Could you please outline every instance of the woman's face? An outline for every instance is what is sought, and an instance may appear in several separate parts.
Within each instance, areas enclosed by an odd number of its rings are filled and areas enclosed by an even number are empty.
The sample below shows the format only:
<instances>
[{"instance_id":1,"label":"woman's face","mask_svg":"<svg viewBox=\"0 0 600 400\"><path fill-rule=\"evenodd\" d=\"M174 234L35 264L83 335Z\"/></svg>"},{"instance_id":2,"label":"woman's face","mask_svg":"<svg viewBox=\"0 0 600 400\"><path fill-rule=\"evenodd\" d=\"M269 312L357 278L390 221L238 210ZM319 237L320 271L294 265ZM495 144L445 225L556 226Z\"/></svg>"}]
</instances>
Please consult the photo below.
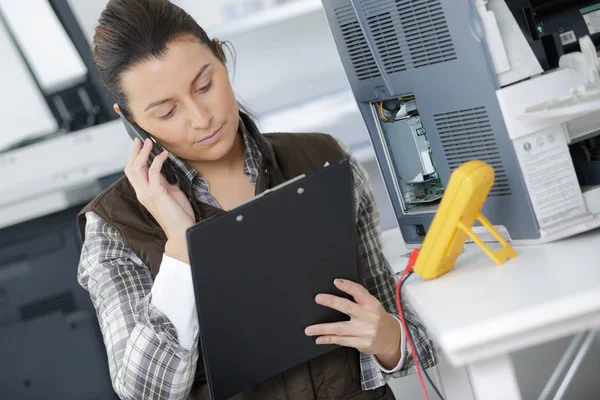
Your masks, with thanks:
<instances>
[{"instance_id":1,"label":"woman's face","mask_svg":"<svg viewBox=\"0 0 600 400\"><path fill-rule=\"evenodd\" d=\"M236 140L239 122L238 105L230 83L226 67L212 52L207 46L201 44L196 38L182 37L170 43L164 56L142 62L125 71L121 77L121 84L128 101L128 106L134 122L153 136L169 151L187 161L213 161L221 159L231 150Z\"/></svg>"}]
</instances>

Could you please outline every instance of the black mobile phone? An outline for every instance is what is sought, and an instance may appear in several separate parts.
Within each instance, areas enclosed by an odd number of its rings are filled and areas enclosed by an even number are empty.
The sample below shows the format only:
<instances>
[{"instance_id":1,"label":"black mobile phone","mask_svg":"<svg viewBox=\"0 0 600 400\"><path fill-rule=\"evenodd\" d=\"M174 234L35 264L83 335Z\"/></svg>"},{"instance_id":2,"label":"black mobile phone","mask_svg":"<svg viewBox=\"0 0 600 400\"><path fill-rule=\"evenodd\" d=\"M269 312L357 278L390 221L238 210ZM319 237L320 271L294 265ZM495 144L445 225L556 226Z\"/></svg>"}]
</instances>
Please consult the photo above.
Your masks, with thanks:
<instances>
[{"instance_id":1,"label":"black mobile phone","mask_svg":"<svg viewBox=\"0 0 600 400\"><path fill-rule=\"evenodd\" d=\"M148 133L136 124L131 122L120 113L120 117L125 127L127 132L131 139L139 138L143 144L146 139L151 139L153 141L153 145L149 159L149 164L151 164L155 157L159 155L163 152L163 148L155 141L151 138ZM173 166L168 158L164 164L161 172L165 177L169 183L173 184L177 183L177 178L173 170Z\"/></svg>"}]
</instances>

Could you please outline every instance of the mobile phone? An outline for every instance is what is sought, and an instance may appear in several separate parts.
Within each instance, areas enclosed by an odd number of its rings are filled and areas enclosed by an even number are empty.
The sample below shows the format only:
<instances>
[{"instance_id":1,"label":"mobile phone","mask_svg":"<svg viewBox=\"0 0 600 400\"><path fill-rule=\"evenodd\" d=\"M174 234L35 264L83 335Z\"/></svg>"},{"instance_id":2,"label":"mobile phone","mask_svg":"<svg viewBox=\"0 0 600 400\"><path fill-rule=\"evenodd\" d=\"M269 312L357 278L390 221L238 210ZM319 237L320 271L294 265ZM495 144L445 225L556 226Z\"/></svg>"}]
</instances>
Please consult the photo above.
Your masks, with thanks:
<instances>
[{"instance_id":1,"label":"mobile phone","mask_svg":"<svg viewBox=\"0 0 600 400\"><path fill-rule=\"evenodd\" d=\"M131 139L139 138L143 144L147 138L153 140L153 146L148 161L150 165L155 157L159 155L163 152L163 148L151 138L149 134L136 124L131 122L120 113L120 117L125 127L127 132ZM165 177L169 183L173 184L177 183L177 177L172 169L171 161L167 159L164 164L161 172Z\"/></svg>"}]
</instances>

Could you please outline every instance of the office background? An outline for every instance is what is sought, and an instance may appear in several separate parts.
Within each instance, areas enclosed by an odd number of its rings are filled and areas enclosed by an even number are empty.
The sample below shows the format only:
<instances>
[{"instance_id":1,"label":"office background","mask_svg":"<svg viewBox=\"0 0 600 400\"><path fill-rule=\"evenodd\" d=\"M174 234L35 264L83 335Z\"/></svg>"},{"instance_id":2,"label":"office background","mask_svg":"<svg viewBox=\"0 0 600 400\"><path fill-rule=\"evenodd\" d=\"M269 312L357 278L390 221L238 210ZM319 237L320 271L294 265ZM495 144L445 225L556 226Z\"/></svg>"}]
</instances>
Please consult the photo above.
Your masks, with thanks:
<instances>
[{"instance_id":1,"label":"office background","mask_svg":"<svg viewBox=\"0 0 600 400\"><path fill-rule=\"evenodd\" d=\"M362 118L356 106L319 0L195 0L173 1L188 11L211 35L230 41L235 49L235 70L231 71L235 90L241 102L257 116L262 131L323 132L335 135L348 145L368 171L381 216L382 230L395 228L396 222ZM19 385L35 394L41 383L52 379L59 385L88 386L88 392L110 390L105 381L90 378L86 369L93 365L104 369L103 346L96 330L95 317L84 292L76 284L76 274L79 246L74 217L83 202L100 187L104 187L116 176L108 176L99 184L90 185L87 191L74 193L61 212L55 207L46 212L38 206L18 208L19 217L14 216L15 204L6 202L0 205L11 213L14 222L3 224L0 235L0 353L3 360L0 395L4 386ZM21 157L24 149L47 146L66 134L56 135L57 126L7 31L2 28L0 37L0 83L3 94L0 101L0 116L4 126L0 147L7 148L30 137L34 133L47 133L52 139L34 142L27 146L0 153L0 173L9 197L18 198L15 190L26 190L36 171L65 159L87 158L91 156L54 147L52 153L45 150L29 159ZM524 398L534 398L540 391L569 342L568 338L515 354L514 359ZM105 4L105 0L68 0L68 5L80 26L87 43L91 42L96 21ZM600 364L600 348L589 354L567 397L573 399L589 398ZM420 398L418 379L412 376L391 382L398 398ZM37 27L44 23L31 13L27 25L19 27L38 35ZM115 161L114 172L122 168L126 159L122 157L122 166ZM15 168L15 153L23 167ZM10 0L2 0L0 4L9 7ZM56 71L48 71L51 80Z\"/></svg>"}]
</instances>

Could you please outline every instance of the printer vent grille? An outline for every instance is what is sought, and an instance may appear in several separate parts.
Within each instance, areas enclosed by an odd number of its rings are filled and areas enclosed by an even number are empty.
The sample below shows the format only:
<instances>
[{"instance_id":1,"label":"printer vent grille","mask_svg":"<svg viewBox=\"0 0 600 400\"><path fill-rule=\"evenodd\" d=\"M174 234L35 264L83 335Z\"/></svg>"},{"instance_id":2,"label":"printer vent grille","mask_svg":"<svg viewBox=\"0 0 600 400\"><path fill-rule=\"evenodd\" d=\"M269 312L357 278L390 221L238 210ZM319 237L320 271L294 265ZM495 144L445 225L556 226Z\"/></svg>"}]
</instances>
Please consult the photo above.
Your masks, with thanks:
<instances>
[{"instance_id":1,"label":"printer vent grille","mask_svg":"<svg viewBox=\"0 0 600 400\"><path fill-rule=\"evenodd\" d=\"M361 7L366 19L380 58L386 73L394 73L441 63L456 59L456 53L442 5L441 0L361 0Z\"/></svg>"},{"instance_id":2,"label":"printer vent grille","mask_svg":"<svg viewBox=\"0 0 600 400\"><path fill-rule=\"evenodd\" d=\"M408 70L404 55L408 55L408 49L404 40L402 40L398 14L395 5L395 0L380 1L368 0L363 0L362 7L368 23L369 29L386 73L391 74Z\"/></svg>"},{"instance_id":3,"label":"printer vent grille","mask_svg":"<svg viewBox=\"0 0 600 400\"><path fill-rule=\"evenodd\" d=\"M484 161L494 168L495 174L495 183L490 192L490 196L504 196L511 195L511 190L506 172L487 111L485 107L474 108L434 115L436 125L441 142L450 170L452 171L467 161L476 160Z\"/></svg>"},{"instance_id":4,"label":"printer vent grille","mask_svg":"<svg viewBox=\"0 0 600 400\"><path fill-rule=\"evenodd\" d=\"M397 9L399 14L404 36L406 39L414 67L418 68L454 60L456 59L456 54L442 5L441 0L396 0Z\"/></svg>"},{"instance_id":5,"label":"printer vent grille","mask_svg":"<svg viewBox=\"0 0 600 400\"><path fill-rule=\"evenodd\" d=\"M361 81L381 77L381 75L374 58L371 52L352 5L348 5L335 9L335 15L343 37L346 48L356 75L357 79Z\"/></svg>"}]
</instances>

